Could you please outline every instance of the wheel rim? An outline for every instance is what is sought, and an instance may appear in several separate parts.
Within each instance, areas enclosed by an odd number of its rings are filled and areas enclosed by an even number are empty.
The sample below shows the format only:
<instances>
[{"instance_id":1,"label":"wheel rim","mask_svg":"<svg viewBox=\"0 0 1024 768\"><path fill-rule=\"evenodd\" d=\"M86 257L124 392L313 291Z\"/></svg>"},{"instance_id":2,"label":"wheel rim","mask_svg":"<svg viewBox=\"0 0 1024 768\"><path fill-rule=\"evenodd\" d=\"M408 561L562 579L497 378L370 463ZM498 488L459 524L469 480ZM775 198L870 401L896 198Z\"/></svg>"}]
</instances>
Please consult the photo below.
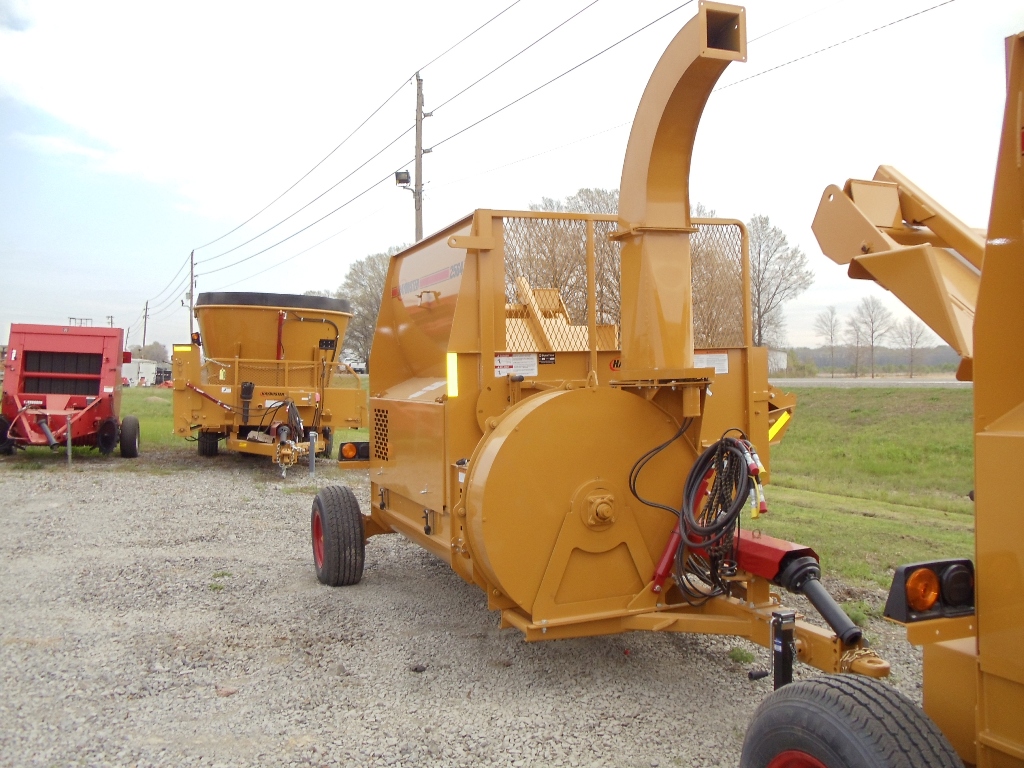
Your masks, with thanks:
<instances>
[{"instance_id":1,"label":"wheel rim","mask_svg":"<svg viewBox=\"0 0 1024 768\"><path fill-rule=\"evenodd\" d=\"M797 750L786 750L772 759L766 768L829 768L816 758L804 752Z\"/></svg>"},{"instance_id":2,"label":"wheel rim","mask_svg":"<svg viewBox=\"0 0 1024 768\"><path fill-rule=\"evenodd\" d=\"M315 565L319 569L323 568L324 552L324 541L321 517L319 509L315 509L312 526L312 539L314 554Z\"/></svg>"}]
</instances>

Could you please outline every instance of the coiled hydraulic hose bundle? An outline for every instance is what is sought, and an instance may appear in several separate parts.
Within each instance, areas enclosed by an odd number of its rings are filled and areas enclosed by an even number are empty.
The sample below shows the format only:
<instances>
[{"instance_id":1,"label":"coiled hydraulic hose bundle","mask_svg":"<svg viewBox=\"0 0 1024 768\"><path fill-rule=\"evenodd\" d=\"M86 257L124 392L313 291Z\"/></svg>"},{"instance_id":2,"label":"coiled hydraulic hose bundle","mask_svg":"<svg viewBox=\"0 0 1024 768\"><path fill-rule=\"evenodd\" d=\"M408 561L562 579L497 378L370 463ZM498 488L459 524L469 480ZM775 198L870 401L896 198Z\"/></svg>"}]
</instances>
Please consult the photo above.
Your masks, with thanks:
<instances>
[{"instance_id":1,"label":"coiled hydraulic hose bundle","mask_svg":"<svg viewBox=\"0 0 1024 768\"><path fill-rule=\"evenodd\" d=\"M711 598L729 592L725 579L736 574L735 547L743 507L750 500L754 517L768 510L760 480L761 463L753 446L740 430L729 430L721 439L707 448L696 461L687 476L679 515L682 544L676 552L676 582L689 603L700 604ZM739 437L729 436L732 431L739 432Z\"/></svg>"}]
</instances>

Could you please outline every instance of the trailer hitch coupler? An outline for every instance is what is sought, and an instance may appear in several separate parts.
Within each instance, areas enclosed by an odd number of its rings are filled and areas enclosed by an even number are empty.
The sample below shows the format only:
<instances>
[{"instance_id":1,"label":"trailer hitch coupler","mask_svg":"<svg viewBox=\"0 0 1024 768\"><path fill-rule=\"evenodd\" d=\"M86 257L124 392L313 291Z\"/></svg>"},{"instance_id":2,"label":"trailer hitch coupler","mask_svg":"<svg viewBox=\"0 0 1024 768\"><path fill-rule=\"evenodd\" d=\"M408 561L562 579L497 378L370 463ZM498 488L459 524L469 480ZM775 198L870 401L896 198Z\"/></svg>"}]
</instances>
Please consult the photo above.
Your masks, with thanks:
<instances>
[{"instance_id":1,"label":"trailer hitch coupler","mask_svg":"<svg viewBox=\"0 0 1024 768\"><path fill-rule=\"evenodd\" d=\"M780 584L791 592L803 594L811 603L844 644L848 646L857 644L862 638L863 634L861 629L857 627L820 583L820 566L813 557L806 556L795 559L786 566L779 578Z\"/></svg>"}]
</instances>

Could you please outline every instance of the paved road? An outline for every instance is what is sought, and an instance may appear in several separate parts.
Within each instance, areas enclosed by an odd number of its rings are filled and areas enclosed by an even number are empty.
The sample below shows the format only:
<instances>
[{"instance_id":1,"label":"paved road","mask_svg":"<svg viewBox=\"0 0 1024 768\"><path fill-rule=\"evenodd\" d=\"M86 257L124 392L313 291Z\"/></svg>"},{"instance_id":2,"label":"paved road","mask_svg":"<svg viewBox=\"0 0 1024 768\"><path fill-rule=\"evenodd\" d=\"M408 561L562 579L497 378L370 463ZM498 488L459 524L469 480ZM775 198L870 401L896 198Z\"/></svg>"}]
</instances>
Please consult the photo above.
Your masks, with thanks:
<instances>
[{"instance_id":1,"label":"paved road","mask_svg":"<svg viewBox=\"0 0 1024 768\"><path fill-rule=\"evenodd\" d=\"M847 388L859 388L863 387L886 388L973 388L973 382L963 382L948 378L938 379L914 378L873 378L777 378L771 377L770 383L781 388L828 387Z\"/></svg>"}]
</instances>

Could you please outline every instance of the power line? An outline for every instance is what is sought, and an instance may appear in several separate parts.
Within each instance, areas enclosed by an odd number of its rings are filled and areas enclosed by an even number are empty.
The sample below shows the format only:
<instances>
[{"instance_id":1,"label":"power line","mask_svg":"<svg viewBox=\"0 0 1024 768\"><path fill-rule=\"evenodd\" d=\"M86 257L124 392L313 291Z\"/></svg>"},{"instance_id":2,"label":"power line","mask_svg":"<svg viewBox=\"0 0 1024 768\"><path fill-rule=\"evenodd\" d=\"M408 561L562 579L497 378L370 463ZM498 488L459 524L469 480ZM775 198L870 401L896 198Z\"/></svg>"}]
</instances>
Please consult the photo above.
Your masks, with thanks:
<instances>
[{"instance_id":1,"label":"power line","mask_svg":"<svg viewBox=\"0 0 1024 768\"><path fill-rule=\"evenodd\" d=\"M542 151L495 167L454 180L433 186L431 191L460 183L467 180L481 176L524 162L537 158L576 144L581 143L631 124L631 119L589 135Z\"/></svg>"},{"instance_id":2,"label":"power line","mask_svg":"<svg viewBox=\"0 0 1024 768\"><path fill-rule=\"evenodd\" d=\"M434 145L436 147L441 145L487 120L544 88L618 46L653 25L659 22L693 2L693 0L688 0L680 5L629 34L595 54L527 93L477 121L451 135ZM385 177L334 210L284 239L258 252L225 266L203 273L204 276L235 266L251 259L279 245L315 225L321 221L339 210L368 192L389 178L390 174ZM590 5L586 6L574 15L578 15L594 4L595 0ZM216 257L204 260L208 262L225 254L220 254ZM562 26L576 16L570 18L558 26ZM368 160L360 167L364 166L370 161ZM556 26L552 32L559 28ZM438 59L436 57L430 64ZM396 140L392 142L388 146L395 143ZM379 152L374 157L379 156Z\"/></svg>"},{"instance_id":3,"label":"power line","mask_svg":"<svg viewBox=\"0 0 1024 768\"><path fill-rule=\"evenodd\" d=\"M430 148L432 150L477 126L557 81L614 48L693 2L693 0L685 0L687 1L654 20L643 26L602 50L523 95L436 143Z\"/></svg>"},{"instance_id":4,"label":"power line","mask_svg":"<svg viewBox=\"0 0 1024 768\"><path fill-rule=\"evenodd\" d=\"M421 71L439 60L471 37L494 21L521 1L522 0L516 0L483 24L478 27L426 64L416 70Z\"/></svg>"},{"instance_id":5,"label":"power line","mask_svg":"<svg viewBox=\"0 0 1024 768\"><path fill-rule=\"evenodd\" d=\"M393 178L394 171L392 171L341 205L298 231L258 252L230 264L205 272L200 276L206 276L236 266L264 253L309 229L350 204L381 184ZM412 161L407 161L401 165L406 165Z\"/></svg>"},{"instance_id":6,"label":"power line","mask_svg":"<svg viewBox=\"0 0 1024 768\"><path fill-rule=\"evenodd\" d=\"M433 112L436 112L454 100L468 91L540 42L596 4L600 0L593 0L590 3L556 26L515 54L484 75L449 98L433 109Z\"/></svg>"},{"instance_id":7,"label":"power line","mask_svg":"<svg viewBox=\"0 0 1024 768\"><path fill-rule=\"evenodd\" d=\"M174 282L178 277L181 272L189 263L189 258L186 258L182 265L175 274L166 286L159 292L149 299L150 301L154 301L164 293Z\"/></svg>"},{"instance_id":8,"label":"power line","mask_svg":"<svg viewBox=\"0 0 1024 768\"><path fill-rule=\"evenodd\" d=\"M956 0L945 0L945 1L909 15L846 39L783 63L720 87L713 90L717 92L723 90L779 69L794 63L798 62L874 33L954 2Z\"/></svg>"},{"instance_id":9,"label":"power line","mask_svg":"<svg viewBox=\"0 0 1024 768\"><path fill-rule=\"evenodd\" d=\"M330 187L286 217L257 235L242 243L215 256L197 261L196 265L207 263L226 255L250 243L281 225L333 190L391 147L412 130L416 126L411 126L404 131L357 167Z\"/></svg>"},{"instance_id":10,"label":"power line","mask_svg":"<svg viewBox=\"0 0 1024 768\"><path fill-rule=\"evenodd\" d=\"M310 175L343 146L393 99L411 79L409 77L374 110L333 149L291 185L269 203L233 229L195 249L200 250L221 240L242 228L271 207ZM515 0L514 2L451 46L419 69L421 71L446 55L520 2L522 0Z\"/></svg>"},{"instance_id":11,"label":"power line","mask_svg":"<svg viewBox=\"0 0 1024 768\"><path fill-rule=\"evenodd\" d=\"M790 21L776 28L757 37L747 41L748 46L754 42L758 41L805 19L824 11L841 4L845 0L836 0L838 1L826 6L820 7L809 13L796 19Z\"/></svg>"}]
</instances>

